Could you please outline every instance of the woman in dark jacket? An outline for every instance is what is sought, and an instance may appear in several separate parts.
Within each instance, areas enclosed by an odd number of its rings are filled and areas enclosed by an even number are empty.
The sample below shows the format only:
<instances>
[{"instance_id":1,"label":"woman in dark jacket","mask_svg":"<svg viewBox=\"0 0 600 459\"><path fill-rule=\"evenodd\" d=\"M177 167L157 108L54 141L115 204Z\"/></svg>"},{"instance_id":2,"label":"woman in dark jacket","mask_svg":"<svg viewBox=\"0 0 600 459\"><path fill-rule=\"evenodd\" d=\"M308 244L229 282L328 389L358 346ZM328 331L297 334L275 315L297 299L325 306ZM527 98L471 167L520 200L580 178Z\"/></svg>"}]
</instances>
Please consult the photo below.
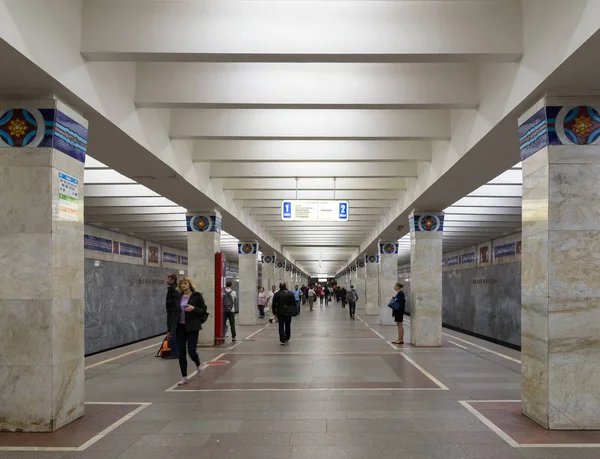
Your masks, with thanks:
<instances>
[{"instance_id":1,"label":"woman in dark jacket","mask_svg":"<svg viewBox=\"0 0 600 459\"><path fill-rule=\"evenodd\" d=\"M405 311L406 300L404 292L402 290L404 285L400 283L395 283L394 288L395 293L397 294L393 297L400 303L400 308L392 311L394 319L397 325L398 329L398 337L397 341L394 341L393 344L404 344L403 338L404 338L403 318Z\"/></svg>"},{"instance_id":2,"label":"woman in dark jacket","mask_svg":"<svg viewBox=\"0 0 600 459\"><path fill-rule=\"evenodd\" d=\"M188 380L187 368L186 343L190 358L193 360L197 367L198 376L202 376L202 369L201 362L196 349L197 347L199 332L202 328L202 318L208 311L201 293L196 291L191 279L186 277L182 277L179 282L179 291L176 297L176 303L177 307L173 308L172 315L170 322L170 328L168 336L176 335L179 352L179 361L182 378L177 384L182 385L186 384Z\"/></svg>"}]
</instances>

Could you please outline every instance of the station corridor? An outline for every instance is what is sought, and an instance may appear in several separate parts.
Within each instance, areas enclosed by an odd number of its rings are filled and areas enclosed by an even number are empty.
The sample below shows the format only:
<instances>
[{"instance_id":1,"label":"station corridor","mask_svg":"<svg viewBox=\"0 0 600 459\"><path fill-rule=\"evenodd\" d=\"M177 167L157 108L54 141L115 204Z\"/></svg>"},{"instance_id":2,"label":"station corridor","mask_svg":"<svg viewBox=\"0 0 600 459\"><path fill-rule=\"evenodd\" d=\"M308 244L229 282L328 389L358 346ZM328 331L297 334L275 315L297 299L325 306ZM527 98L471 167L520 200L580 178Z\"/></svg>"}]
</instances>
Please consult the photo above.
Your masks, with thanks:
<instances>
[{"instance_id":1,"label":"station corridor","mask_svg":"<svg viewBox=\"0 0 600 459\"><path fill-rule=\"evenodd\" d=\"M520 357L518 352L445 329L442 348L430 349L393 345L395 328L367 324L363 309L354 322L337 302L310 312L306 306L292 324L292 339L286 347L279 346L276 324L265 323L254 327L240 327L237 344L214 348L199 348L205 367L202 379L195 376L183 387L172 386L179 378L177 361L157 358L158 338L86 358L86 416L54 433L26 434L0 433L1 459L26 458L132 458L325 459L436 459L599 458L600 449L582 445L600 444L600 432L548 432L520 414ZM406 326L408 344L411 328Z\"/></svg>"}]
</instances>

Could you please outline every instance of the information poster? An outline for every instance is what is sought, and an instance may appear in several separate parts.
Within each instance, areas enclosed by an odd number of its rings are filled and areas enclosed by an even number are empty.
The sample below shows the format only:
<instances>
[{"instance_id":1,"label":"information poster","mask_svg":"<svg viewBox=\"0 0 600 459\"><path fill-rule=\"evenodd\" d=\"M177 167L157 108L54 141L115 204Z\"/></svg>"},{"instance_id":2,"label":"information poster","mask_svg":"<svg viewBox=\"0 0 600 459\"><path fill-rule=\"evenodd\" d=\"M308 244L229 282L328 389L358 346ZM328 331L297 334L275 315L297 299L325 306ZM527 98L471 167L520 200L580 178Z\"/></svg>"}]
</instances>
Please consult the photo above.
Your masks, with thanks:
<instances>
[{"instance_id":1,"label":"information poster","mask_svg":"<svg viewBox=\"0 0 600 459\"><path fill-rule=\"evenodd\" d=\"M79 197L78 193L79 179L62 172L58 172L59 183L58 200L58 217L60 220L75 221L79 221Z\"/></svg>"}]
</instances>

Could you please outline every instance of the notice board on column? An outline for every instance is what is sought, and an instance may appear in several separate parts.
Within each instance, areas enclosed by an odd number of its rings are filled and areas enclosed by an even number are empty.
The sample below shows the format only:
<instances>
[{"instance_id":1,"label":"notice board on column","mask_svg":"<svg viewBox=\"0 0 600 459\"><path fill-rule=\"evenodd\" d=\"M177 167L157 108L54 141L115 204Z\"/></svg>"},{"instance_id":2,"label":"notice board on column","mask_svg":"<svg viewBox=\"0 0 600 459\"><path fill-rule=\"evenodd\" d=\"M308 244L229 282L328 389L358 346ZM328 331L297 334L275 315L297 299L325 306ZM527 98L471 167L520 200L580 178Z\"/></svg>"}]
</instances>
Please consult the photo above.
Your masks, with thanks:
<instances>
[{"instance_id":1,"label":"notice board on column","mask_svg":"<svg viewBox=\"0 0 600 459\"><path fill-rule=\"evenodd\" d=\"M304 200L284 200L281 206L281 217L283 221L307 221L320 222L349 221L349 201L330 201L314 200L310 201Z\"/></svg>"}]
</instances>

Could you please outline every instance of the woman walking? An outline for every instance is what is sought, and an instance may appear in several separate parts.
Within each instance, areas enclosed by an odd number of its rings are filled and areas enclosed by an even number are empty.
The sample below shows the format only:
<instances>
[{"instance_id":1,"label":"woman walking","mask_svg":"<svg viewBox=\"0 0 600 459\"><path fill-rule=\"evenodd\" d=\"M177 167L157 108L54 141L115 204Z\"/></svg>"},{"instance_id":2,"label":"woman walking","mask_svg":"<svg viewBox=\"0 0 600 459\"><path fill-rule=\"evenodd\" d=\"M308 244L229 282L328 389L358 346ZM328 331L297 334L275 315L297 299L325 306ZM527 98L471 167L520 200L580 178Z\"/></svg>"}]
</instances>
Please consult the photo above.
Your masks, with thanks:
<instances>
[{"instance_id":1,"label":"woman walking","mask_svg":"<svg viewBox=\"0 0 600 459\"><path fill-rule=\"evenodd\" d=\"M258 295L258 304L259 318L263 319L264 317L265 319L265 308L267 299L264 288L262 286L259 288Z\"/></svg>"},{"instance_id":2,"label":"woman walking","mask_svg":"<svg viewBox=\"0 0 600 459\"><path fill-rule=\"evenodd\" d=\"M171 326L167 337L171 337L175 333L179 351L179 361L182 378L177 384L182 386L188 382L186 347L190 357L197 367L198 376L202 376L202 369L201 362L196 349L198 341L199 332L202 328L202 318L206 315L207 309L203 297L200 292L197 292L191 280L187 277L182 277L179 282L179 291L176 300L177 307L173 308Z\"/></svg>"},{"instance_id":3,"label":"woman walking","mask_svg":"<svg viewBox=\"0 0 600 459\"><path fill-rule=\"evenodd\" d=\"M398 309L392 310L393 316L398 328L398 337L397 341L394 341L393 344L404 344L403 338L404 338L403 318L405 310L406 300L405 295L403 291L403 284L399 283L395 283L394 288L396 294L393 298L398 302L400 306Z\"/></svg>"}]
</instances>

